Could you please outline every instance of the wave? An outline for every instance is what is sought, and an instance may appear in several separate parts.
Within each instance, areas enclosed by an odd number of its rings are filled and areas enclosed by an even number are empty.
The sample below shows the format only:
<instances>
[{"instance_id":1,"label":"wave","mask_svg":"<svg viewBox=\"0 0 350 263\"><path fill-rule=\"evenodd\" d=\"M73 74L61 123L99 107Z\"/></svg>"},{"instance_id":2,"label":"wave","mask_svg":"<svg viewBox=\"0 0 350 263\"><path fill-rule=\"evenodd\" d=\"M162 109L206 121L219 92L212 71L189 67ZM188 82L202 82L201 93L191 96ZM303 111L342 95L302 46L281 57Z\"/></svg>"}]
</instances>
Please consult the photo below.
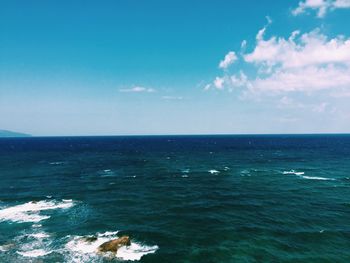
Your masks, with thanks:
<instances>
[{"instance_id":1,"label":"wave","mask_svg":"<svg viewBox=\"0 0 350 263\"><path fill-rule=\"evenodd\" d=\"M332 181L337 179L333 178L330 178L320 177L306 176L301 176L302 178L312 180L332 180Z\"/></svg>"},{"instance_id":2,"label":"wave","mask_svg":"<svg viewBox=\"0 0 350 263\"><path fill-rule=\"evenodd\" d=\"M212 169L208 171L209 173L214 174L219 174L220 172L218 170Z\"/></svg>"},{"instance_id":3,"label":"wave","mask_svg":"<svg viewBox=\"0 0 350 263\"><path fill-rule=\"evenodd\" d=\"M41 257L49 254L53 252L54 251L47 251L43 249L33 249L35 250L25 251L17 251L16 253L24 257Z\"/></svg>"},{"instance_id":4,"label":"wave","mask_svg":"<svg viewBox=\"0 0 350 263\"><path fill-rule=\"evenodd\" d=\"M102 177L112 177L116 176L116 174L113 170L109 169L105 169L99 172L101 178Z\"/></svg>"},{"instance_id":5,"label":"wave","mask_svg":"<svg viewBox=\"0 0 350 263\"><path fill-rule=\"evenodd\" d=\"M48 215L41 215L40 212L43 211L59 209L66 209L72 207L75 203L70 199L65 200L64 198L61 202L53 200L47 201L47 200L35 202L35 201L28 202L20 205L16 205L11 207L4 208L0 210L0 222L9 221L18 223L31 222L36 223L51 217Z\"/></svg>"},{"instance_id":6,"label":"wave","mask_svg":"<svg viewBox=\"0 0 350 263\"><path fill-rule=\"evenodd\" d=\"M48 164L53 165L61 165L65 163L63 162L51 162Z\"/></svg>"},{"instance_id":7,"label":"wave","mask_svg":"<svg viewBox=\"0 0 350 263\"><path fill-rule=\"evenodd\" d=\"M68 236L70 240L65 247L69 254L69 262L88 262L95 261L93 260L102 254L97 254L98 247L105 242L118 238L117 234L118 230L113 232L97 233L97 235L84 237L82 236ZM158 250L158 246L149 246L145 245L132 241L130 246L124 247L119 248L115 256L117 258L122 260L126 260L133 261L140 260L144 255L154 253ZM106 256L111 256L111 254L106 254Z\"/></svg>"},{"instance_id":8,"label":"wave","mask_svg":"<svg viewBox=\"0 0 350 263\"><path fill-rule=\"evenodd\" d=\"M288 171L283 171L283 174L286 175L291 174L300 176L305 174L305 172L296 172L295 170L292 170Z\"/></svg>"},{"instance_id":9,"label":"wave","mask_svg":"<svg viewBox=\"0 0 350 263\"><path fill-rule=\"evenodd\" d=\"M26 233L15 238L13 244L17 244L18 249L16 253L24 257L42 257L47 255L53 252L53 249L50 249L52 241L49 234L48 234L44 232L40 232L36 231L38 232L33 232L29 234Z\"/></svg>"},{"instance_id":10,"label":"wave","mask_svg":"<svg viewBox=\"0 0 350 263\"><path fill-rule=\"evenodd\" d=\"M12 248L16 245L12 243L8 243L6 244L0 245L0 252L6 252L12 249Z\"/></svg>"},{"instance_id":11,"label":"wave","mask_svg":"<svg viewBox=\"0 0 350 263\"><path fill-rule=\"evenodd\" d=\"M303 175L306 173L304 172L296 172L295 170L291 170L289 171L284 171L283 173L284 175L288 175L290 174L299 176L301 178L311 180L337 180L334 178L330 178L314 176L309 176Z\"/></svg>"},{"instance_id":12,"label":"wave","mask_svg":"<svg viewBox=\"0 0 350 263\"><path fill-rule=\"evenodd\" d=\"M50 237L50 235L44 232L41 232L37 233L30 234L27 236L32 237L37 239L41 239L48 238Z\"/></svg>"}]
</instances>

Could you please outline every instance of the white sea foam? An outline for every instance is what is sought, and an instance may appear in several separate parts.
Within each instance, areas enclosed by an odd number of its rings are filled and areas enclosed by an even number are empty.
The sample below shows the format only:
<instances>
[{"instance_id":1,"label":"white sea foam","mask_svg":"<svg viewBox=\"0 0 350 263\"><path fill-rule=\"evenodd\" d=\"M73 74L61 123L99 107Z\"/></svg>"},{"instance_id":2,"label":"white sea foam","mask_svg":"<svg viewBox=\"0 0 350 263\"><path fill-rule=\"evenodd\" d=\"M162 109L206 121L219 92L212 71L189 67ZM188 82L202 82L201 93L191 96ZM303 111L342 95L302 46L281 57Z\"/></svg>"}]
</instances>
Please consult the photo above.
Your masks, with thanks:
<instances>
[{"instance_id":1,"label":"white sea foam","mask_svg":"<svg viewBox=\"0 0 350 263\"><path fill-rule=\"evenodd\" d=\"M218 170L212 169L208 171L209 173L214 174L219 174L220 172Z\"/></svg>"},{"instance_id":2,"label":"white sea foam","mask_svg":"<svg viewBox=\"0 0 350 263\"><path fill-rule=\"evenodd\" d=\"M283 174L288 175L290 174L299 176L301 178L311 180L337 180L334 178L329 178L313 176L309 176L303 175L306 173L304 172L297 172L294 170L290 170L292 171L284 171Z\"/></svg>"},{"instance_id":3,"label":"white sea foam","mask_svg":"<svg viewBox=\"0 0 350 263\"><path fill-rule=\"evenodd\" d=\"M59 165L64 164L64 162L50 162L50 165Z\"/></svg>"},{"instance_id":4,"label":"white sea foam","mask_svg":"<svg viewBox=\"0 0 350 263\"><path fill-rule=\"evenodd\" d=\"M37 239L41 239L48 238L50 237L50 235L44 232L41 232L37 233L30 234L27 236L32 237Z\"/></svg>"},{"instance_id":5,"label":"white sea foam","mask_svg":"<svg viewBox=\"0 0 350 263\"><path fill-rule=\"evenodd\" d=\"M188 178L189 176L185 174L181 176L183 177L181 178Z\"/></svg>"},{"instance_id":6,"label":"white sea foam","mask_svg":"<svg viewBox=\"0 0 350 263\"><path fill-rule=\"evenodd\" d=\"M251 174L250 173L250 171L248 170L243 170L240 172L242 176L247 175Z\"/></svg>"},{"instance_id":7,"label":"white sea foam","mask_svg":"<svg viewBox=\"0 0 350 263\"><path fill-rule=\"evenodd\" d=\"M83 238L85 237L79 236L69 237L70 241L66 244L65 248L69 253L69 261L74 262L87 262L91 261L98 256L104 256L103 254L97 254L98 247L105 242L118 238L117 233L119 231L110 232L108 231L104 233L98 233L96 236L97 239L91 242ZM109 257L113 256L120 259L125 260L130 260L134 261L136 260L140 260L142 256L147 255L145 254L155 253L159 246L148 246L137 243L132 241L130 246L124 247L119 248L115 256L109 253L104 255Z\"/></svg>"},{"instance_id":8,"label":"white sea foam","mask_svg":"<svg viewBox=\"0 0 350 263\"><path fill-rule=\"evenodd\" d=\"M32 201L20 205L16 205L11 207L4 208L0 210L0 222L5 221L18 222L16 223L31 222L36 223L51 217L47 215L41 215L40 212L43 211L58 209L66 209L72 207L74 204L71 199L67 199L60 202L54 200L46 201L40 201L36 202Z\"/></svg>"},{"instance_id":9,"label":"white sea foam","mask_svg":"<svg viewBox=\"0 0 350 263\"><path fill-rule=\"evenodd\" d=\"M331 178L320 177L306 176L301 176L302 178L312 180L332 180L332 181L337 179Z\"/></svg>"},{"instance_id":10,"label":"white sea foam","mask_svg":"<svg viewBox=\"0 0 350 263\"><path fill-rule=\"evenodd\" d=\"M284 171L283 174L286 175L291 174L300 176L306 174L303 172L296 172L295 170L292 170L288 171Z\"/></svg>"},{"instance_id":11,"label":"white sea foam","mask_svg":"<svg viewBox=\"0 0 350 263\"><path fill-rule=\"evenodd\" d=\"M116 175L115 172L110 169L104 169L101 173L100 171L100 176L103 177L112 177Z\"/></svg>"},{"instance_id":12,"label":"white sea foam","mask_svg":"<svg viewBox=\"0 0 350 263\"><path fill-rule=\"evenodd\" d=\"M16 253L25 257L41 257L49 254L53 252L51 251L47 251L43 249L33 249L35 250L25 251L17 251Z\"/></svg>"},{"instance_id":13,"label":"white sea foam","mask_svg":"<svg viewBox=\"0 0 350 263\"><path fill-rule=\"evenodd\" d=\"M26 231L22 232L24 234L17 236L14 240L14 244L17 244L17 249L16 253L24 257L42 257L49 254L53 251L51 245L53 241L48 233L38 230L38 228L33 228L31 232Z\"/></svg>"},{"instance_id":14,"label":"white sea foam","mask_svg":"<svg viewBox=\"0 0 350 263\"><path fill-rule=\"evenodd\" d=\"M103 233L98 233L97 236L100 237L108 237L113 236L111 237L116 237L116 235L120 232L118 231L107 231Z\"/></svg>"},{"instance_id":15,"label":"white sea foam","mask_svg":"<svg viewBox=\"0 0 350 263\"><path fill-rule=\"evenodd\" d=\"M140 260L144 255L154 253L158 250L158 246L148 246L142 245L135 243L132 242L130 246L121 247L117 252L117 258L122 258L120 259L132 261Z\"/></svg>"},{"instance_id":16,"label":"white sea foam","mask_svg":"<svg viewBox=\"0 0 350 263\"><path fill-rule=\"evenodd\" d=\"M0 245L0 252L6 252L13 248L15 245L16 244L11 243L7 243L9 244Z\"/></svg>"}]
</instances>

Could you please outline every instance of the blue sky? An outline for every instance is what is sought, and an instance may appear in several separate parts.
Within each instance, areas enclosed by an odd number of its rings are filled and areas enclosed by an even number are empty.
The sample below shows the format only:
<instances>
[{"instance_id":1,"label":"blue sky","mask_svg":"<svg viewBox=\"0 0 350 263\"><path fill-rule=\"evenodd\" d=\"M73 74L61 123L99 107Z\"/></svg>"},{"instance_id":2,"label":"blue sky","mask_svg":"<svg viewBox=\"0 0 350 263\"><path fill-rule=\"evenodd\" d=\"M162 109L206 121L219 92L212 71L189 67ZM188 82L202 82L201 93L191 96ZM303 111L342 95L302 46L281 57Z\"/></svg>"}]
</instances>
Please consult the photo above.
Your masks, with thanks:
<instances>
[{"instance_id":1,"label":"blue sky","mask_svg":"<svg viewBox=\"0 0 350 263\"><path fill-rule=\"evenodd\" d=\"M291 1L277 0L233 1L153 1L128 0L112 1L31 1L1 0L0 5L0 128L38 135L99 135L140 134L301 133L350 132L350 26L350 0L313 0Z\"/></svg>"}]
</instances>

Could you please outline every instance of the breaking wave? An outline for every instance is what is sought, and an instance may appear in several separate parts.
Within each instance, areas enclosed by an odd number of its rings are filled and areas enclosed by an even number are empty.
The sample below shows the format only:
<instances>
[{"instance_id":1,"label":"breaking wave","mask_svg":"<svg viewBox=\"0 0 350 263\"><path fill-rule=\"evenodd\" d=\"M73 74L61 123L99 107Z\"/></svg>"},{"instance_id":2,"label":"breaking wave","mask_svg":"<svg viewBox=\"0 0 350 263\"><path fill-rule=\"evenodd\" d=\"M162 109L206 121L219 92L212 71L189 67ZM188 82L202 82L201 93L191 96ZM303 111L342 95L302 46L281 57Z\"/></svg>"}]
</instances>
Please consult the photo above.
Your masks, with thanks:
<instances>
[{"instance_id":1,"label":"breaking wave","mask_svg":"<svg viewBox=\"0 0 350 263\"><path fill-rule=\"evenodd\" d=\"M4 208L0 210L0 222L9 221L18 223L31 222L36 223L51 217L48 215L42 215L40 211L44 211L58 209L64 209L71 208L74 204L71 199L64 199L61 201L57 201L53 200L47 201L46 200L42 201L32 201L22 204Z\"/></svg>"}]
</instances>

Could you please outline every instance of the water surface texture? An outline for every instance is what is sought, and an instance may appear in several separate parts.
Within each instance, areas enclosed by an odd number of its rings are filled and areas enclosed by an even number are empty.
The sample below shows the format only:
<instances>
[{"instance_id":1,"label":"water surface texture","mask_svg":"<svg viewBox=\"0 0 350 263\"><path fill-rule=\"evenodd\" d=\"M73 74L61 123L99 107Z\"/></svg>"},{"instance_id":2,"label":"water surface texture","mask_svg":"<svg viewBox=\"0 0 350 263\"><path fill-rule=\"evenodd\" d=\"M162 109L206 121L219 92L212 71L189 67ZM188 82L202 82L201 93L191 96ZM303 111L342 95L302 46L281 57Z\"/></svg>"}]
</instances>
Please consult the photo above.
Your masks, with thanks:
<instances>
[{"instance_id":1,"label":"water surface texture","mask_svg":"<svg viewBox=\"0 0 350 263\"><path fill-rule=\"evenodd\" d=\"M0 139L0 262L124 262L129 260L140 262L350 262L350 135L325 135L267 136L178 136L15 138ZM119 249L115 259L95 254L97 245L122 235L130 235L132 242L130 247ZM87 236L95 236L98 240L88 243L82 240Z\"/></svg>"}]
</instances>

